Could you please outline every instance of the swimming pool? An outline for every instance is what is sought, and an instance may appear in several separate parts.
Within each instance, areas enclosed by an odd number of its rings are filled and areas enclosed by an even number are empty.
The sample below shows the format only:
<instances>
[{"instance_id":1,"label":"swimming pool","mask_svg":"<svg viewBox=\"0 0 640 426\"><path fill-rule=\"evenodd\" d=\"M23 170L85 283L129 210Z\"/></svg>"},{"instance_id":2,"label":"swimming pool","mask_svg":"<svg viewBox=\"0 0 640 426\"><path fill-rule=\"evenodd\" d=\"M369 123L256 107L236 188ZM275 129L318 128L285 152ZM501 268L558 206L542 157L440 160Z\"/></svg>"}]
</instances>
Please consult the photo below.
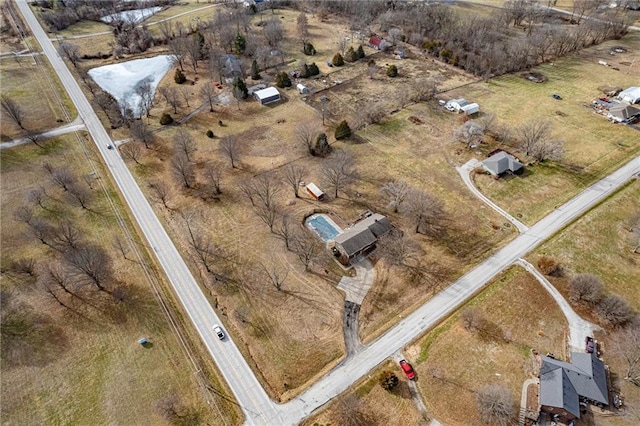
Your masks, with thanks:
<instances>
[{"instance_id":1,"label":"swimming pool","mask_svg":"<svg viewBox=\"0 0 640 426\"><path fill-rule=\"evenodd\" d=\"M333 239L343 231L332 219L327 216L323 214L315 214L306 219L307 227L314 231L319 237L325 241L328 241Z\"/></svg>"}]
</instances>

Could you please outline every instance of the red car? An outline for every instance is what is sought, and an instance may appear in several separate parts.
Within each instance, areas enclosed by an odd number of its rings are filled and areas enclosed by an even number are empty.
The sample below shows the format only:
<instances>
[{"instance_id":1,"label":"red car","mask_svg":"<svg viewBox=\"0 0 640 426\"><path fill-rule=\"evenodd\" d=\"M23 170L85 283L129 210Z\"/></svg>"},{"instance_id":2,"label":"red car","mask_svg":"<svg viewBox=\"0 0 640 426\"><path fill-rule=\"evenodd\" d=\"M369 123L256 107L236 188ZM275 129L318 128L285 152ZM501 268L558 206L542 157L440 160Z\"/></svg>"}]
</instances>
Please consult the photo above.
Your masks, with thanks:
<instances>
[{"instance_id":1,"label":"red car","mask_svg":"<svg viewBox=\"0 0 640 426\"><path fill-rule=\"evenodd\" d=\"M399 364L401 368L405 374L407 378L407 379L412 380L415 378L415 373L412 367L407 361L403 359L403 360L399 361Z\"/></svg>"}]
</instances>

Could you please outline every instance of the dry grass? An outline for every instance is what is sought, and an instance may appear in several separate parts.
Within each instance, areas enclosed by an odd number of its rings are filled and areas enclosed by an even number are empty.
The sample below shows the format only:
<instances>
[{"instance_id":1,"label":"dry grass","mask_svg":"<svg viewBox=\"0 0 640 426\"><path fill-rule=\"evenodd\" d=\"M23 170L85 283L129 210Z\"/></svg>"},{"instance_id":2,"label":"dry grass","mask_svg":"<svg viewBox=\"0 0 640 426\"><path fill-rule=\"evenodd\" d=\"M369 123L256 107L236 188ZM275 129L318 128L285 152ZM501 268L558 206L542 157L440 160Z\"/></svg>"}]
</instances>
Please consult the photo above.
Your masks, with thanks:
<instances>
[{"instance_id":1,"label":"dry grass","mask_svg":"<svg viewBox=\"0 0 640 426\"><path fill-rule=\"evenodd\" d=\"M309 426L317 424L326 425L333 424L337 425L343 424L344 420L340 415L340 406L346 398L359 398L362 404L360 410L368 414L368 424L373 426L378 425L400 426L409 425L429 425L428 418L419 411L411 397L406 379L397 365L393 362L388 362L371 373L368 378L353 386L351 390L344 393L330 403L317 414L303 422L302 426ZM397 375L400 381L397 387L391 392L384 390L378 382L378 377L385 371L391 371Z\"/></svg>"},{"instance_id":2,"label":"dry grass","mask_svg":"<svg viewBox=\"0 0 640 426\"><path fill-rule=\"evenodd\" d=\"M64 107L73 115L75 111L65 93L61 88L57 77L50 68L46 59L40 58L45 68L35 65L34 58L26 57L22 57L14 59L1 59L0 64L0 77L3 95L8 95L19 104L25 115L24 125L28 130L42 131L66 124L65 115L59 100L61 97ZM7 141L21 136L21 131L18 126L7 120L2 112L2 128L0 136L1 141ZM48 79L45 72L50 76Z\"/></svg>"},{"instance_id":3,"label":"dry grass","mask_svg":"<svg viewBox=\"0 0 640 426\"><path fill-rule=\"evenodd\" d=\"M640 290L637 285L640 280L640 255L631 253L630 234L625 226L631 217L639 212L638 200L640 200L640 181L634 180L608 200L579 219L539 248L530 258L535 262L539 256L544 254L553 257L567 270L567 274L590 273L597 275L602 279L608 292L617 293L626 299L636 310L640 311ZM554 281L562 292L566 294L566 279Z\"/></svg>"},{"instance_id":4,"label":"dry grass","mask_svg":"<svg viewBox=\"0 0 640 426\"><path fill-rule=\"evenodd\" d=\"M488 383L497 383L508 388L514 397L514 402L519 403L522 384L527 377L524 366L532 348L544 353L563 354L567 324L557 305L536 280L519 268L514 267L502 274L468 305L479 309L491 326L494 338L481 338L474 332L465 330L459 319L459 315L455 315L407 350L407 355L419 358L414 364L419 378L418 383L430 414L441 423L454 425L477 424L476 391ZM509 338L509 344L502 339L506 332Z\"/></svg>"},{"instance_id":5,"label":"dry grass","mask_svg":"<svg viewBox=\"0 0 640 426\"><path fill-rule=\"evenodd\" d=\"M601 96L598 87L612 85L626 87L636 84L640 75L639 69L623 65L639 60L640 52L637 48L640 36L632 34L621 40L607 42L550 64L545 64L533 69L547 76L548 82L541 84L532 83L515 74L497 78L485 83L474 84L450 93L452 97L463 96L480 103L483 111L494 113L500 122L516 127L534 117L552 120L555 136L565 140L565 159L562 165L543 164L528 168L530 172L522 177L496 180L484 175L476 175L476 183L480 189L499 205L515 216L521 217L524 223L533 224L556 206L565 202L586 186L608 174L640 152L640 141L637 130L621 125L613 125L604 118L594 114L589 106L592 99ZM631 51L612 57L608 53L612 46L626 46ZM598 59L605 57L612 66L620 66L620 72L598 64ZM550 93L559 93L564 97L562 101L553 100ZM566 116L559 116L555 111L562 111Z\"/></svg>"},{"instance_id":6,"label":"dry grass","mask_svg":"<svg viewBox=\"0 0 640 426\"><path fill-rule=\"evenodd\" d=\"M124 240L124 233L115 216L111 202L122 208L110 188L104 169L97 169L99 180L94 180L90 210L86 211L67 203L63 190L51 186L43 166L44 160L56 167L65 166L71 168L80 180L92 170L81 148L86 142L79 142L73 134L47 141L47 150L30 145L3 151L1 167L2 171L2 270L1 283L3 290L9 290L36 312L45 312L58 336L55 341L49 343L46 356L37 361L19 365L3 363L2 380L2 417L5 424L134 424L142 415L154 424L167 424L154 409L159 398L174 394L179 396L185 406L216 422L233 423L239 416L235 408L222 399L213 398L211 405L206 404L194 371L159 305L139 264L123 258L111 244L111 238L117 236ZM47 187L46 211L37 212L53 221L68 217L82 232L84 240L99 244L108 251L113 261L114 281L127 289L128 296L122 304L115 306L112 299L94 309L84 305L85 317L80 317L59 306L28 279L6 271L11 262L21 258L50 259L53 254L27 232L27 227L14 221L13 212L24 203L27 191L40 186ZM141 336L147 336L153 344L145 349L136 343ZM228 394L215 376L210 376L211 385ZM119 319L99 312L120 312ZM106 185L106 192L101 191L100 180ZM93 304L101 303L94 293ZM207 363L206 371L212 371Z\"/></svg>"}]
</instances>

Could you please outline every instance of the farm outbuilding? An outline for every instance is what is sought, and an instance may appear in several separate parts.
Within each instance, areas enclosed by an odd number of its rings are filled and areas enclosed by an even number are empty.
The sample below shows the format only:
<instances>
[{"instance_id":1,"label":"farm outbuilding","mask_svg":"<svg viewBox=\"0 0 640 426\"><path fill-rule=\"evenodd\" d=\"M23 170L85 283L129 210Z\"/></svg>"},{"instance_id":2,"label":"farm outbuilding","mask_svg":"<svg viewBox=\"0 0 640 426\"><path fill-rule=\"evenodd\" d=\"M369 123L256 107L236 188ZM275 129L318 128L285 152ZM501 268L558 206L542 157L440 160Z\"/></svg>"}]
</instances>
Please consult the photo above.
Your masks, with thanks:
<instances>
[{"instance_id":1,"label":"farm outbuilding","mask_svg":"<svg viewBox=\"0 0 640 426\"><path fill-rule=\"evenodd\" d=\"M482 164L483 169L494 176L500 176L506 173L519 174L523 172L523 164L517 160L514 156L503 151L500 151L483 161Z\"/></svg>"},{"instance_id":2,"label":"farm outbuilding","mask_svg":"<svg viewBox=\"0 0 640 426\"><path fill-rule=\"evenodd\" d=\"M255 99L259 101L262 105L266 105L271 103L281 101L281 96L277 88L273 87L267 87L267 88L260 90L255 91L253 94Z\"/></svg>"},{"instance_id":3,"label":"farm outbuilding","mask_svg":"<svg viewBox=\"0 0 640 426\"><path fill-rule=\"evenodd\" d=\"M318 186L313 183L309 183L306 187L307 192L315 199L319 201L323 201L326 199L326 195L323 191L318 188Z\"/></svg>"},{"instance_id":4,"label":"farm outbuilding","mask_svg":"<svg viewBox=\"0 0 640 426\"><path fill-rule=\"evenodd\" d=\"M463 106L459 110L467 115L471 115L475 114L479 112L479 104L475 103L471 103Z\"/></svg>"},{"instance_id":5,"label":"farm outbuilding","mask_svg":"<svg viewBox=\"0 0 640 426\"><path fill-rule=\"evenodd\" d=\"M634 104L640 102L640 87L630 87L627 89L622 91L618 94L618 98L622 101L627 102L630 104Z\"/></svg>"},{"instance_id":6,"label":"farm outbuilding","mask_svg":"<svg viewBox=\"0 0 640 426\"><path fill-rule=\"evenodd\" d=\"M385 40L381 38L376 36L372 36L369 40L369 46L377 50L378 50L384 51L388 49L393 46L388 42Z\"/></svg>"},{"instance_id":7,"label":"farm outbuilding","mask_svg":"<svg viewBox=\"0 0 640 426\"><path fill-rule=\"evenodd\" d=\"M309 94L309 91L307 87L300 83L299 82L296 86L296 87L300 94Z\"/></svg>"}]
</instances>

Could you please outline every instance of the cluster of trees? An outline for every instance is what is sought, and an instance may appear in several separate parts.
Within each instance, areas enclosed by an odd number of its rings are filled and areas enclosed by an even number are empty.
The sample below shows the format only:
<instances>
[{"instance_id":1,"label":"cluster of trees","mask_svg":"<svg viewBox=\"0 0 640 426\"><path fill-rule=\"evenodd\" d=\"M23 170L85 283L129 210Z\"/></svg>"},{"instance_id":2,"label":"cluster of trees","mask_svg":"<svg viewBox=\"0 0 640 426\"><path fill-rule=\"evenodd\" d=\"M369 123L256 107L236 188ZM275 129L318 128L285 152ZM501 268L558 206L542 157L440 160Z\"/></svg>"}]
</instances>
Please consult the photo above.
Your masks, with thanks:
<instances>
[{"instance_id":1,"label":"cluster of trees","mask_svg":"<svg viewBox=\"0 0 640 426\"><path fill-rule=\"evenodd\" d=\"M26 126L26 113L20 104L12 97L6 94L2 94L0 97L0 108L3 114L3 119L4 119L16 125L20 130L22 137L27 139L40 148L44 147L41 140L40 135L35 129Z\"/></svg>"},{"instance_id":2,"label":"cluster of trees","mask_svg":"<svg viewBox=\"0 0 640 426\"><path fill-rule=\"evenodd\" d=\"M605 295L605 288L604 284L600 278L592 274L579 274L572 277L569 281L569 296L570 300L576 303L581 303L593 308L600 318L608 324L614 327L623 326L632 322L637 319L637 314L622 297L616 294L611 294Z\"/></svg>"}]
</instances>

